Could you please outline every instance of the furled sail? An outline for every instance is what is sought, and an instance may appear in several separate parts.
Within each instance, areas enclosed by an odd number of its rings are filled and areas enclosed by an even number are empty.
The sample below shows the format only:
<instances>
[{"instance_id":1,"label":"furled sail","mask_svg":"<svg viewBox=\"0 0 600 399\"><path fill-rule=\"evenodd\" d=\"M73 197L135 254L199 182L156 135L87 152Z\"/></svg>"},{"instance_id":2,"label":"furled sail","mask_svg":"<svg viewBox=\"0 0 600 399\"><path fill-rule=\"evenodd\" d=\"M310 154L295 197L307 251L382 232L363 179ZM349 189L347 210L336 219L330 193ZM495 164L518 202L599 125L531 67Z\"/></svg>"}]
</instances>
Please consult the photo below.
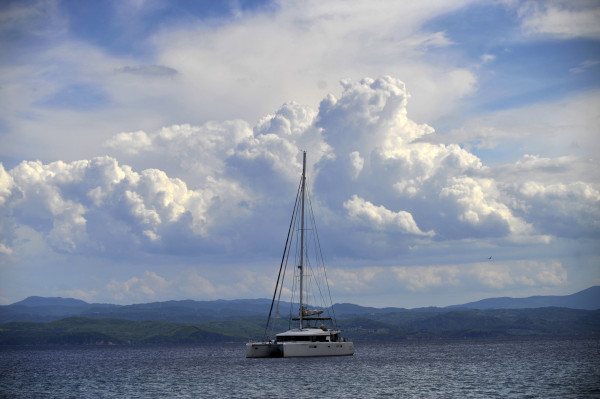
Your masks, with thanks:
<instances>
[{"instance_id":1,"label":"furled sail","mask_svg":"<svg viewBox=\"0 0 600 399\"><path fill-rule=\"evenodd\" d=\"M309 310L307 307L303 306L302 307L302 316L313 316L322 314L325 311L321 310Z\"/></svg>"}]
</instances>

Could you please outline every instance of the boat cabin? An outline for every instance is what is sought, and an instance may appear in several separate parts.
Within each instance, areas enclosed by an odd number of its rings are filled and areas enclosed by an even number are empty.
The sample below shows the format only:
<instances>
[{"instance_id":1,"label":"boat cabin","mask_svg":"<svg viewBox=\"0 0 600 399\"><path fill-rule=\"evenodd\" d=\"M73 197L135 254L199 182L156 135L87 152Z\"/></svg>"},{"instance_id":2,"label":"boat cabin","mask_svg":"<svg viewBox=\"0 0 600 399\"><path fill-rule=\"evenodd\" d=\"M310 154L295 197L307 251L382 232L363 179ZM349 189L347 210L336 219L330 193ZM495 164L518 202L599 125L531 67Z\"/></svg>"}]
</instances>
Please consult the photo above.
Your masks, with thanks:
<instances>
[{"instance_id":1,"label":"boat cabin","mask_svg":"<svg viewBox=\"0 0 600 399\"><path fill-rule=\"evenodd\" d=\"M339 331L334 331L321 328L306 328L301 330L295 329L282 333L276 335L276 343L295 341L296 342L302 341L307 342L338 342L339 336Z\"/></svg>"}]
</instances>

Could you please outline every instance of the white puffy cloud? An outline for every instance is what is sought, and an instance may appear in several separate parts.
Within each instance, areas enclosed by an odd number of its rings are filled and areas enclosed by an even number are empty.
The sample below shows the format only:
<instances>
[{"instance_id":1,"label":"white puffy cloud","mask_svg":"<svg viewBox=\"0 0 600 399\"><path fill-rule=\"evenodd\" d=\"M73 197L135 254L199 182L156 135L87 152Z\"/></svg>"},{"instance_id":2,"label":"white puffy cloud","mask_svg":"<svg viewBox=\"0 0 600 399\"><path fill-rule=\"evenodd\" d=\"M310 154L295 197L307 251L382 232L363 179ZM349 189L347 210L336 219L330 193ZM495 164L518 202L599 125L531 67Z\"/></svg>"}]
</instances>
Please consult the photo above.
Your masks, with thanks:
<instances>
[{"instance_id":1,"label":"white puffy cloud","mask_svg":"<svg viewBox=\"0 0 600 399\"><path fill-rule=\"evenodd\" d=\"M302 151L309 151L313 157L311 164L315 163L322 157L327 156L331 149L324 140L321 134L321 130L315 127L314 124L317 112L306 106L302 106L294 102L288 102L279 108L275 114L268 115L260 120L254 128L254 136L250 139L243 142L236 150L236 157L245 160L264 159L272 169L290 181L296 181L302 166L302 161L298 154Z\"/></svg>"},{"instance_id":2,"label":"white puffy cloud","mask_svg":"<svg viewBox=\"0 0 600 399\"><path fill-rule=\"evenodd\" d=\"M436 234L432 231L426 232L421 231L418 227L410 213L403 211L393 212L382 206L377 206L355 195L350 200L346 201L343 205L351 218L361 221L370 227L376 230L398 230L404 233L426 236L432 236Z\"/></svg>"},{"instance_id":3,"label":"white puffy cloud","mask_svg":"<svg viewBox=\"0 0 600 399\"><path fill-rule=\"evenodd\" d=\"M137 131L135 132L123 132L116 135L107 141L105 145L110 148L117 149L122 152L129 155L135 155L146 150L150 149L152 143L151 140L144 131Z\"/></svg>"},{"instance_id":4,"label":"white puffy cloud","mask_svg":"<svg viewBox=\"0 0 600 399\"><path fill-rule=\"evenodd\" d=\"M594 185L580 181L567 184L563 183L547 184L531 181L526 181L517 187L518 192L514 195L524 204L523 213L541 230L549 234L561 237L590 237L597 236L600 232L600 191Z\"/></svg>"},{"instance_id":5,"label":"white puffy cloud","mask_svg":"<svg viewBox=\"0 0 600 399\"><path fill-rule=\"evenodd\" d=\"M441 190L440 197L449 199L456 207L457 218L460 222L475 227L480 227L485 230L495 230L499 232L503 235L509 232L516 235L524 235L533 232L532 228L522 219L514 216L512 212L507 205L499 201L499 193L493 181L489 179L475 179L465 176L451 179L448 185Z\"/></svg>"},{"instance_id":6,"label":"white puffy cloud","mask_svg":"<svg viewBox=\"0 0 600 399\"><path fill-rule=\"evenodd\" d=\"M414 237L439 240L504 237L510 240L548 242L551 235L596 235L600 227L588 216L597 214L599 199L597 185L583 181L567 183L557 176L557 170L573 168L575 159L526 156L514 164L486 167L476 155L457 145L423 141L436 135L432 127L410 120L407 110L409 95L403 82L390 77L357 81L344 80L341 97L326 96L317 111L290 101L252 126L244 121L207 122L200 126L172 125L151 133L140 131L119 133L106 141L106 146L134 163L165 164L167 171L149 167L138 172L110 157L47 164L24 161L8 172L0 170L0 198L4 205L4 252L10 252L12 223L26 225L42 233L56 251L109 253L133 248L172 251L171 245L188 252L197 240L229 248L260 248L259 237L252 234L252 229L263 225L266 213L285 226L284 196L291 197L301 170L301 150L309 151L309 170L316 204L328 223L323 234L335 234L333 226L344 229L358 225L362 227L348 238L352 249L367 257L367 242L392 252L410 245ZM275 222L263 233L275 235ZM543 177L554 176L555 182Z\"/></svg>"},{"instance_id":7,"label":"white puffy cloud","mask_svg":"<svg viewBox=\"0 0 600 399\"><path fill-rule=\"evenodd\" d=\"M4 206L7 202L11 194L11 190L14 185L14 181L12 177L7 173L2 163L0 163L0 206Z\"/></svg>"},{"instance_id":8,"label":"white puffy cloud","mask_svg":"<svg viewBox=\"0 0 600 399\"><path fill-rule=\"evenodd\" d=\"M226 217L241 215L236 205L238 201L252 201L236 183L208 177L202 188L196 190L188 188L185 182L177 178L170 178L165 172L155 169L147 169L139 173L109 157L101 157L88 160L66 163L58 161L45 165L40 162L23 162L10 171L16 193L6 208L8 212L7 217L14 220L16 224L29 226L45 234L47 240L55 249L69 252L104 251L112 252L115 248L108 248L109 242L116 246L135 247L141 244L161 244L162 234L173 234L172 230L176 227L176 236L206 236L211 226L225 221Z\"/></svg>"},{"instance_id":9,"label":"white puffy cloud","mask_svg":"<svg viewBox=\"0 0 600 399\"><path fill-rule=\"evenodd\" d=\"M445 238L463 238L474 235L495 236L530 233L531 229L508 208L492 179L476 179L472 176L482 173L484 169L480 159L468 151L455 144L435 144L422 141L425 137L434 136L435 132L430 126L416 123L409 118L407 110L408 95L404 83L390 76L377 79L364 79L359 82L343 81L345 90L339 99L330 95L321 104L317 124L336 155L336 159L328 158L321 163L318 186L322 179L323 196L333 208L343 205L349 216L380 232L399 232L431 237L440 230ZM441 218L434 215L432 209L443 214ZM421 229L421 219L429 227ZM456 224L464 224L466 228L456 228ZM334 184L336 191L325 188Z\"/></svg>"},{"instance_id":10,"label":"white puffy cloud","mask_svg":"<svg viewBox=\"0 0 600 399\"><path fill-rule=\"evenodd\" d=\"M0 163L0 255L11 255L13 251L9 243L11 226L8 217L7 206L11 196L14 185L14 180L6 171L2 163Z\"/></svg>"},{"instance_id":11,"label":"white puffy cloud","mask_svg":"<svg viewBox=\"0 0 600 399\"><path fill-rule=\"evenodd\" d=\"M86 220L84 216L86 209L82 204L63 195L61 188L82 180L87 163L83 161L66 164L59 161L45 166L40 161L28 162L24 161L12 170L10 172L14 181L16 194L13 200L8 206L16 215L20 223L33 226L46 232L46 238L56 249L69 252L74 250L80 241L85 240L86 234Z\"/></svg>"}]
</instances>

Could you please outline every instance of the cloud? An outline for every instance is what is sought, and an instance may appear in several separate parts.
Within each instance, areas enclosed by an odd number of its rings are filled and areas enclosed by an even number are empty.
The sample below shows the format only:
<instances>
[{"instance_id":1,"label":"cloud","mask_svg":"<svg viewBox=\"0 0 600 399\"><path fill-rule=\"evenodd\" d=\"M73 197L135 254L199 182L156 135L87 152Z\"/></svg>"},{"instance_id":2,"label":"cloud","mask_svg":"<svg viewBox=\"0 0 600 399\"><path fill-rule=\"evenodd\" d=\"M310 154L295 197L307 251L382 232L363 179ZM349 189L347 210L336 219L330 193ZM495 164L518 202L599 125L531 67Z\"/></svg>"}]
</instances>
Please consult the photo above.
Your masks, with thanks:
<instances>
[{"instance_id":1,"label":"cloud","mask_svg":"<svg viewBox=\"0 0 600 399\"><path fill-rule=\"evenodd\" d=\"M196 270L191 269L184 272L178 279L178 283L179 289L189 296L193 297L206 299L210 298L217 299L219 298L219 294L213 283L206 278L198 274Z\"/></svg>"},{"instance_id":2,"label":"cloud","mask_svg":"<svg viewBox=\"0 0 600 399\"><path fill-rule=\"evenodd\" d=\"M111 148L116 149L123 153L130 155L136 155L141 152L150 148L152 144L151 140L144 131L137 131L135 132L123 132L114 136L105 142L105 146Z\"/></svg>"},{"instance_id":3,"label":"cloud","mask_svg":"<svg viewBox=\"0 0 600 399\"><path fill-rule=\"evenodd\" d=\"M358 151L354 151L349 154L350 161L351 167L352 165L353 170L351 173L352 178L355 179L359 176L364 166L364 158L361 157L359 152Z\"/></svg>"},{"instance_id":4,"label":"cloud","mask_svg":"<svg viewBox=\"0 0 600 399\"><path fill-rule=\"evenodd\" d=\"M299 4L284 3L266 13L250 13L214 26L198 25L168 25L150 40L157 50L159 63L171 66L179 71L182 85L189 88L185 95L200 109L214 109L213 115L223 117L222 111L214 108L214 99L226 98L230 106L239 110L237 114L248 120L258 117L255 106L262 105L260 112L273 109L286 100L293 99L302 104L316 104L325 93L323 88L334 87L341 76L357 79L368 74L400 73L413 83L421 79L423 89L432 84L448 95L473 92L474 75L463 69L449 70L430 66L419 59L428 48L447 46L452 43L443 32L421 33L416 28L430 16L460 8L465 2L438 4L434 2L421 3L418 8L407 4L384 1L371 3L367 9L358 3L334 2L325 5L313 0ZM433 92L424 89L423 94L429 100L428 109L452 104L438 102ZM276 85L278 91L269 90ZM402 26L396 23L402 19ZM252 109L254 114L246 113Z\"/></svg>"},{"instance_id":5,"label":"cloud","mask_svg":"<svg viewBox=\"0 0 600 399\"><path fill-rule=\"evenodd\" d=\"M277 226L286 224L289 203L281 199L291 197L300 174L302 149L309 152L309 177L315 205L325 220L324 237L336 241L335 253L347 253L360 258L372 256L372 244L384 255L408 249L416 239L455 240L500 237L514 242L549 242L551 236L584 237L598 235L599 227L589 215L597 214L599 200L597 184L591 181L568 182L569 171L589 168L575 159L526 156L514 163L488 167L470 151L455 144L435 143L437 134L429 125L415 123L407 113L409 94L403 82L388 76L375 79L343 80L341 96L326 95L317 111L290 101L252 125L241 120L207 122L201 125L171 125L150 133L141 130L119 133L105 141L105 147L134 164L150 163L156 167L137 170L108 156L70 162L24 161L10 171L0 170L0 199L4 204L4 248L12 248L14 226L27 226L39 232L55 251L83 253L110 254L141 251L180 252L223 249L260 253L273 245L264 239L277 237ZM335 228L351 232L346 244L334 239ZM252 234L259 225L265 236ZM274 219L266 223L265 214Z\"/></svg>"},{"instance_id":6,"label":"cloud","mask_svg":"<svg viewBox=\"0 0 600 399\"><path fill-rule=\"evenodd\" d=\"M527 204L524 211L527 215L540 230L559 237L583 237L600 235L600 191L592 185L580 181L567 184L561 183L547 185L529 181L518 186L518 192L516 198Z\"/></svg>"},{"instance_id":7,"label":"cloud","mask_svg":"<svg viewBox=\"0 0 600 399\"><path fill-rule=\"evenodd\" d=\"M481 56L481 60L482 64L490 63L496 59L496 57L495 55L486 53L487 54L485 54Z\"/></svg>"},{"instance_id":8,"label":"cloud","mask_svg":"<svg viewBox=\"0 0 600 399\"><path fill-rule=\"evenodd\" d=\"M519 14L522 21L522 27L527 34L534 35L548 35L564 39L569 39L581 37L585 38L600 39L600 28L597 21L600 20L600 8L596 2L588 2L554 1L545 3L533 2L526 2L519 8Z\"/></svg>"},{"instance_id":9,"label":"cloud","mask_svg":"<svg viewBox=\"0 0 600 399\"><path fill-rule=\"evenodd\" d=\"M335 290L339 290L350 293L355 293L361 291L370 291L373 287L373 283L375 283L380 276L384 269L380 267L365 267L357 269L349 270L341 268L331 268L328 273L330 286Z\"/></svg>"},{"instance_id":10,"label":"cloud","mask_svg":"<svg viewBox=\"0 0 600 399\"><path fill-rule=\"evenodd\" d=\"M541 289L567 284L567 266L556 252L551 260L530 260L532 251L544 253L556 251L563 237L587 245L600 235L600 191L593 161L580 156L544 156L525 154L514 160L488 165L471 150L437 134L431 126L413 121L408 111L410 97L403 81L388 76L356 80L343 79L341 95L325 95L317 110L290 100L252 124L241 119L190 124L171 124L156 130L135 129L105 138L105 148L112 155L68 162L23 161L9 170L0 167L0 257L9 264L18 264L25 254L78 255L101 262L124 257L136 263L148 257L163 259L135 276L110 277L104 287L66 291L88 299L108 296L121 303L166 299L179 295L202 299L268 296L274 285L273 278L255 272L279 254L301 171L302 150L308 150L309 187L322 243L326 244L326 258L352 260L346 269L334 268L332 287L340 293L381 291L393 301L399 288L415 293L458 290L477 286L483 291ZM465 263L477 259L487 259L489 250L509 252L517 260ZM262 266L253 269L224 265L223 256L244 258ZM580 113L551 103L550 109L559 109L569 127ZM174 258L188 269L178 274L170 270ZM411 265L409 260L424 257L427 264ZM500 124L515 140L517 134ZM499 120L506 120L515 113L505 113ZM191 260L202 254L199 266ZM584 97L575 104L587 104Z\"/></svg>"},{"instance_id":11,"label":"cloud","mask_svg":"<svg viewBox=\"0 0 600 399\"><path fill-rule=\"evenodd\" d=\"M586 60L576 67L569 69L569 72L576 74L582 73L587 70L592 68L600 64L600 60Z\"/></svg>"},{"instance_id":12,"label":"cloud","mask_svg":"<svg viewBox=\"0 0 600 399\"><path fill-rule=\"evenodd\" d=\"M13 44L17 43L25 37L29 34L40 37L52 37L64 33L66 26L66 19L60 15L58 3L53 1L32 1L30 2L7 2L2 5L2 11L0 14L0 30L3 34L0 37L5 40L13 40ZM12 35L6 35L9 31Z\"/></svg>"},{"instance_id":13,"label":"cloud","mask_svg":"<svg viewBox=\"0 0 600 399\"><path fill-rule=\"evenodd\" d=\"M15 14L21 15L18 25L27 45L10 45L13 61L4 66L0 95L12 100L3 104L0 115L9 132L0 139L0 155L22 159L66 160L89 159L98 155L98 148L117 132L144 131L149 134L162 126L185 124L200 126L210 120L245 120L252 124L291 99L314 108L330 88L337 90L337 81L344 77L355 79L370 75L393 74L402 76L415 88L412 109L418 120L432 120L455 109L459 99L476 91L477 76L465 68L436 65L426 61L423 56L429 49L452 44L444 32L424 32L420 25L434 16L461 8L467 1L445 3L429 2L413 5L388 1L377 2L368 6L337 1L325 5L315 1L238 10L233 4L224 6L216 24L195 10L189 14L158 18L165 6L160 1L151 4L99 5L78 14L78 6L61 7L55 2L35 1L22 6L10 3ZM113 17L110 24L100 25L104 37L90 37L96 30L81 29L86 17L97 23L96 8Z\"/></svg>"},{"instance_id":14,"label":"cloud","mask_svg":"<svg viewBox=\"0 0 600 399\"><path fill-rule=\"evenodd\" d=\"M133 277L123 282L112 280L106 287L107 291L111 294L113 299L119 302L125 301L142 302L155 300L161 294L165 293L172 286L173 282L166 279L151 271L146 271L142 277Z\"/></svg>"},{"instance_id":15,"label":"cloud","mask_svg":"<svg viewBox=\"0 0 600 399\"><path fill-rule=\"evenodd\" d=\"M175 236L206 236L211 226L226 214L231 214L232 209L228 204L249 199L235 182L227 182L209 177L202 189L190 190L182 180L168 177L165 172L154 169L147 169L137 173L126 165L122 166L114 159L107 156L69 163L55 162L45 165L40 162L23 162L10 171L16 193L7 207L9 216L16 224L29 226L43 233L48 241L56 250L82 253L87 252L122 251L128 248L164 245L163 235L168 237L176 232Z\"/></svg>"},{"instance_id":16,"label":"cloud","mask_svg":"<svg viewBox=\"0 0 600 399\"><path fill-rule=\"evenodd\" d=\"M390 232L399 230L413 234L433 236L433 231L442 233L446 237L462 238L473 235L502 236L509 234L528 234L532 229L507 206L492 179L477 179L471 176L483 172L482 160L455 144L445 145L423 142L424 137L435 136L433 129L427 125L414 123L407 115L408 94L403 83L388 77L375 80L365 79L359 82L343 82L345 90L339 100L329 95L321 104L317 125L322 128L324 137L339 157L325 160L320 168L319 180L323 177L322 189L330 205L342 204L352 219L362 221L376 230ZM433 216L430 209L440 210L445 215L440 219ZM400 202L404 207L402 212L391 212L391 203L397 209ZM332 185L335 180L336 191L326 190L325 185ZM421 225L419 218L430 226L425 229L417 227ZM363 162L359 170L356 165L359 158Z\"/></svg>"},{"instance_id":17,"label":"cloud","mask_svg":"<svg viewBox=\"0 0 600 399\"><path fill-rule=\"evenodd\" d=\"M405 283L407 288L411 291L418 291L435 287L452 285L456 285L460 282L457 278L459 271L458 267L454 266L430 266L428 267L393 267L389 269L395 276L398 281Z\"/></svg>"},{"instance_id":18,"label":"cloud","mask_svg":"<svg viewBox=\"0 0 600 399\"><path fill-rule=\"evenodd\" d=\"M60 290L60 294L62 297L79 299L90 303L94 302L95 298L99 295L100 291L94 289L90 290L80 289L79 287L74 289L66 289ZM119 298L125 298L125 294L121 293ZM115 287L113 285L109 285L113 291Z\"/></svg>"},{"instance_id":19,"label":"cloud","mask_svg":"<svg viewBox=\"0 0 600 399\"><path fill-rule=\"evenodd\" d=\"M548 262L531 260L529 261L517 261L509 263L503 263L497 264L494 262L475 264L471 266L469 273L481 284L490 288L497 289L501 289L518 286L525 287L552 286L558 286L567 283L567 273L561 263L556 261Z\"/></svg>"},{"instance_id":20,"label":"cloud","mask_svg":"<svg viewBox=\"0 0 600 399\"><path fill-rule=\"evenodd\" d=\"M14 180L6 171L2 163L0 163L0 206L4 206L8 201L11 194L12 187L14 186Z\"/></svg>"},{"instance_id":21,"label":"cloud","mask_svg":"<svg viewBox=\"0 0 600 399\"><path fill-rule=\"evenodd\" d=\"M256 296L265 297L270 296L275 285L275 281L270 278L265 278L252 271L240 267L223 277L222 272L212 273L208 270L199 271L197 267L190 267L182 271L174 273L164 270L158 273L148 270L144 271L140 276L134 276L123 280L111 279L104 288L113 301L120 303L129 303L179 299L213 300L228 298L252 297ZM98 292L87 294L88 300L94 300ZM77 298L86 294L83 290ZM168 273L170 277L163 277Z\"/></svg>"},{"instance_id":22,"label":"cloud","mask_svg":"<svg viewBox=\"0 0 600 399\"><path fill-rule=\"evenodd\" d=\"M138 65L134 66L127 66L114 69L116 72L121 73L137 75L162 77L160 76L174 76L178 74L177 70L166 66L158 65Z\"/></svg>"},{"instance_id":23,"label":"cloud","mask_svg":"<svg viewBox=\"0 0 600 399\"><path fill-rule=\"evenodd\" d=\"M469 151L473 149L495 150L493 154L504 157L500 161L506 163L515 161L525 153L554 158L569 156L581 159L594 159L600 140L596 132L596 121L600 116L600 92L596 90L591 90L559 100L480 114L467 119L459 126L441 134L423 136L419 141L433 143L459 144ZM578 171L588 178L584 171Z\"/></svg>"},{"instance_id":24,"label":"cloud","mask_svg":"<svg viewBox=\"0 0 600 399\"><path fill-rule=\"evenodd\" d=\"M5 255L11 255L13 252L12 248L8 247L6 244L2 243L0 243L0 254Z\"/></svg>"},{"instance_id":25,"label":"cloud","mask_svg":"<svg viewBox=\"0 0 600 399\"><path fill-rule=\"evenodd\" d=\"M515 216L508 206L498 200L498 192L493 181L488 179L474 179L469 177L451 178L450 184L441 190L440 197L449 199L455 209L459 222L475 228L478 233L489 230L489 234L502 236L511 233L517 235L527 235L534 230L523 220Z\"/></svg>"},{"instance_id":26,"label":"cloud","mask_svg":"<svg viewBox=\"0 0 600 399\"><path fill-rule=\"evenodd\" d=\"M426 236L432 236L436 235L433 231L423 232L419 229L410 213L403 211L393 212L382 206L376 206L355 195L349 200L343 203L343 207L347 210L350 217L366 224L370 227L376 230L398 230L405 233Z\"/></svg>"},{"instance_id":27,"label":"cloud","mask_svg":"<svg viewBox=\"0 0 600 399\"><path fill-rule=\"evenodd\" d=\"M520 260L500 262L494 261L483 263L476 263L455 265L425 266L391 267L390 271L400 283L404 284L407 289L413 292L428 291L437 288L445 288L452 287L457 290L467 286L476 287L480 290L497 290L521 288L525 287L532 288L559 286L564 285L567 281L567 273L561 262L555 261Z\"/></svg>"}]
</instances>

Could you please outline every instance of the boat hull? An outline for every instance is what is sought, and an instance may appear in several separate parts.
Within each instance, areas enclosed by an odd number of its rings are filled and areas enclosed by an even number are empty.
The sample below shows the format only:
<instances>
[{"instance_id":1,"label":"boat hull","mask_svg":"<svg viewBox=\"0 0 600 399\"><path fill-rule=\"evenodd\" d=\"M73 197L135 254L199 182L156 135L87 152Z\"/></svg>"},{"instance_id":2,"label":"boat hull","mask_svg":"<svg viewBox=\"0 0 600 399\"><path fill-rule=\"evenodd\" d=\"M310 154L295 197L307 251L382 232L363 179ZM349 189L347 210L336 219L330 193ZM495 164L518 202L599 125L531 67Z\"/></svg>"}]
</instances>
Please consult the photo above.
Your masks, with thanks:
<instances>
[{"instance_id":1,"label":"boat hull","mask_svg":"<svg viewBox=\"0 0 600 399\"><path fill-rule=\"evenodd\" d=\"M283 342L283 351L284 357L308 357L331 356L349 356L354 354L354 347L352 342Z\"/></svg>"},{"instance_id":2,"label":"boat hull","mask_svg":"<svg viewBox=\"0 0 600 399\"><path fill-rule=\"evenodd\" d=\"M262 358L279 357L283 357L283 345L279 344L264 342L251 342L246 344L246 358Z\"/></svg>"},{"instance_id":3,"label":"boat hull","mask_svg":"<svg viewBox=\"0 0 600 399\"><path fill-rule=\"evenodd\" d=\"M248 343L246 346L246 358L290 357L315 357L338 356L350 356L354 354L354 347L352 342L285 342L280 344L268 343Z\"/></svg>"}]
</instances>

